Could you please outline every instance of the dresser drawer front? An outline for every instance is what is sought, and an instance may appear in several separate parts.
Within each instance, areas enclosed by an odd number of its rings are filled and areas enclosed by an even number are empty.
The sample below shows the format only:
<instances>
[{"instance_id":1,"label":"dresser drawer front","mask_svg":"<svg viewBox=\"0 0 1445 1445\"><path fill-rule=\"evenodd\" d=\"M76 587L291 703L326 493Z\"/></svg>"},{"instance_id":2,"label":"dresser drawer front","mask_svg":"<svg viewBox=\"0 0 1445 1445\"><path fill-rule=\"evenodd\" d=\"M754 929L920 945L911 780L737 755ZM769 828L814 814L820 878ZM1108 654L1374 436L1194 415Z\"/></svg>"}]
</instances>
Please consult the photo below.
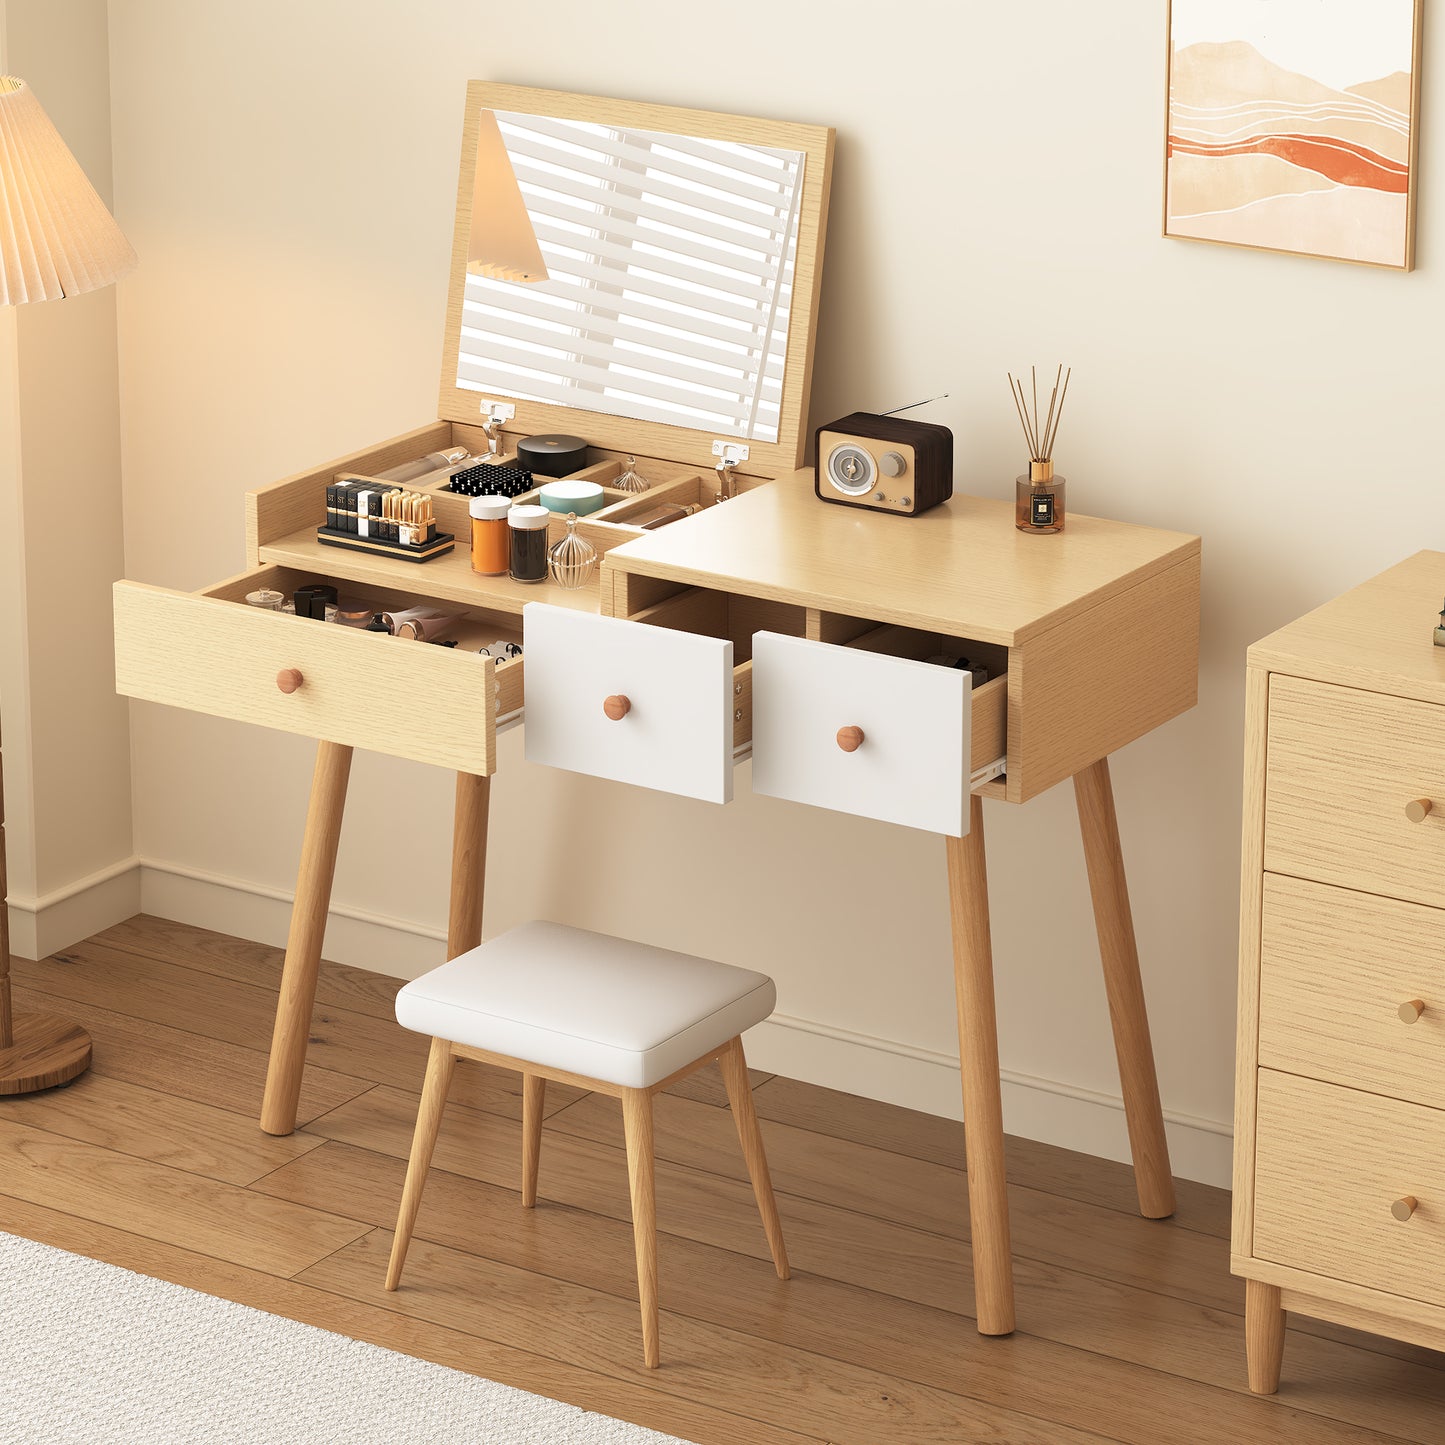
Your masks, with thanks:
<instances>
[{"instance_id":1,"label":"dresser drawer front","mask_svg":"<svg viewBox=\"0 0 1445 1445\"><path fill-rule=\"evenodd\" d=\"M523 609L528 684L525 749L528 761L718 803L731 801L733 774L733 649L731 641L533 603ZM626 712L614 719L604 708L610 698L626 699Z\"/></svg>"},{"instance_id":2,"label":"dresser drawer front","mask_svg":"<svg viewBox=\"0 0 1445 1445\"><path fill-rule=\"evenodd\" d=\"M1445 1114L1435 1110L1261 1068L1259 1075L1253 1256L1257 1258L1435 1304L1445 1304ZM1402 1221L1392 1215L1392 1205L1413 1198L1414 1212Z\"/></svg>"},{"instance_id":3,"label":"dresser drawer front","mask_svg":"<svg viewBox=\"0 0 1445 1445\"><path fill-rule=\"evenodd\" d=\"M1275 674L1270 681L1266 788L1265 869L1437 906L1445 906L1445 707ZM1409 820L1405 809L1413 800L1434 798L1436 806L1420 823Z\"/></svg>"},{"instance_id":4,"label":"dresser drawer front","mask_svg":"<svg viewBox=\"0 0 1445 1445\"><path fill-rule=\"evenodd\" d=\"M971 690L969 677L961 671L910 659L760 631L753 639L753 787L755 792L953 836L968 832L971 765ZM863 741L847 752L837 739L841 729L860 729Z\"/></svg>"},{"instance_id":5,"label":"dresser drawer front","mask_svg":"<svg viewBox=\"0 0 1445 1445\"><path fill-rule=\"evenodd\" d=\"M1264 1065L1445 1109L1445 911L1269 874L1264 881L1258 1059Z\"/></svg>"},{"instance_id":6,"label":"dresser drawer front","mask_svg":"<svg viewBox=\"0 0 1445 1445\"><path fill-rule=\"evenodd\" d=\"M495 770L495 728L500 680L520 707L522 662L510 662L499 675L491 658L256 608L221 597L185 593L123 581L113 588L117 689L120 694L483 775ZM263 587L275 569L263 569L250 579L237 579L230 591L240 594L250 580ZM282 692L277 676L286 670L300 674L299 686Z\"/></svg>"}]
</instances>

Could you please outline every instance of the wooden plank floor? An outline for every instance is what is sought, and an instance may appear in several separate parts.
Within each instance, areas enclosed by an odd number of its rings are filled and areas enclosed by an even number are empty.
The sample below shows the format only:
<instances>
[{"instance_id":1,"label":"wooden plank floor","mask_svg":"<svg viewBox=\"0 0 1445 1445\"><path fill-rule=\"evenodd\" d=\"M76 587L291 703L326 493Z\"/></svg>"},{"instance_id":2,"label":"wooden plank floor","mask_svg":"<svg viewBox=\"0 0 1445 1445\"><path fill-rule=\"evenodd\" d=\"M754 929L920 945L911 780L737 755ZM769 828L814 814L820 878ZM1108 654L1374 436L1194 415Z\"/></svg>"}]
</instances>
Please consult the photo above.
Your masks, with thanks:
<instances>
[{"instance_id":1,"label":"wooden plank floor","mask_svg":"<svg viewBox=\"0 0 1445 1445\"><path fill-rule=\"evenodd\" d=\"M1243 1362L1243 1285L1228 1274L1228 1195L1183 1181L1175 1220L1139 1219L1128 1168L1019 1139L1008 1141L1019 1329L1010 1339L982 1339L974 1329L962 1125L759 1073L753 1079L795 1277L774 1278L718 1077L708 1070L658 1099L657 1133L663 1369L642 1368L620 1115L614 1100L549 1085L537 1210L520 1209L520 1091L516 1076L461 1064L400 1291L381 1289L426 1051L392 1019L396 980L339 965L324 965L297 1134L275 1140L256 1126L280 964L279 950L142 916L39 964L15 960L16 1008L64 1011L93 1032L95 1067L68 1089L0 1102L0 1228L710 1445L940 1445L944 1442L1288 1442L1445 1441L1445 1356L1302 1319L1290 1330L1279 1397L1249 1396Z\"/></svg>"}]
</instances>

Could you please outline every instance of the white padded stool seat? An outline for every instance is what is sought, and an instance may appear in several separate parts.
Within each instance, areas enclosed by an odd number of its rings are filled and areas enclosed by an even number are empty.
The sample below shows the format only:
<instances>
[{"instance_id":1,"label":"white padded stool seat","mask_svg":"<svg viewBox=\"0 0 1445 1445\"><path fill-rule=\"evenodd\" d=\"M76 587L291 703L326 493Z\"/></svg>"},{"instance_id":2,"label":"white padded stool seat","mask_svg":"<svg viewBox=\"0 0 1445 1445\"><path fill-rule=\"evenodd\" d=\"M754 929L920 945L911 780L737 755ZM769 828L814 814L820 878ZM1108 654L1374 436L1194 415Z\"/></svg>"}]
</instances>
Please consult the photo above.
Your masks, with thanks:
<instances>
[{"instance_id":1,"label":"white padded stool seat","mask_svg":"<svg viewBox=\"0 0 1445 1445\"><path fill-rule=\"evenodd\" d=\"M551 922L533 921L518 926L405 985L396 998L397 1021L410 1030L493 1053L633 1089L649 1088L768 1017L776 1004L775 985L766 975L722 963Z\"/></svg>"}]
</instances>

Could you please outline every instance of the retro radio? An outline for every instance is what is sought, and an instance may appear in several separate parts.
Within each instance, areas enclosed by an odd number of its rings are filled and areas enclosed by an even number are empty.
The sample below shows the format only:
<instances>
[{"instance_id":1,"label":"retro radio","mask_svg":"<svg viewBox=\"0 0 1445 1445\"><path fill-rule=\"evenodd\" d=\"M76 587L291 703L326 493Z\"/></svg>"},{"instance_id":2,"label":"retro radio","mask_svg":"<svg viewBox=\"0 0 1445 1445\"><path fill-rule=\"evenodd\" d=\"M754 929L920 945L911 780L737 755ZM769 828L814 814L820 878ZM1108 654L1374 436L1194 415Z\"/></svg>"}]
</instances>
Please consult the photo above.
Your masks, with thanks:
<instances>
[{"instance_id":1,"label":"retro radio","mask_svg":"<svg viewBox=\"0 0 1445 1445\"><path fill-rule=\"evenodd\" d=\"M912 517L943 502L952 495L953 437L948 427L899 417L857 412L817 429L815 492L824 501Z\"/></svg>"}]
</instances>

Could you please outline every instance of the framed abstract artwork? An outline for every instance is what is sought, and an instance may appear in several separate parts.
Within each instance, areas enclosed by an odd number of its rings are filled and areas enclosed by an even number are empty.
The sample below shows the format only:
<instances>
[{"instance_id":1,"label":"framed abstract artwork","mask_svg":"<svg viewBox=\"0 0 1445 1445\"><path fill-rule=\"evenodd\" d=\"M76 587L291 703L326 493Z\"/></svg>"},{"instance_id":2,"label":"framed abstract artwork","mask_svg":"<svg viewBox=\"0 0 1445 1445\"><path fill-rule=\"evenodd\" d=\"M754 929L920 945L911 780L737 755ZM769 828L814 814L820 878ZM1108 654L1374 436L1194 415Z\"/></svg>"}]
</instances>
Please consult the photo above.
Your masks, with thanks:
<instances>
[{"instance_id":1,"label":"framed abstract artwork","mask_svg":"<svg viewBox=\"0 0 1445 1445\"><path fill-rule=\"evenodd\" d=\"M1406 269L1413 267L1422 0L1171 0L1164 235Z\"/></svg>"}]
</instances>

